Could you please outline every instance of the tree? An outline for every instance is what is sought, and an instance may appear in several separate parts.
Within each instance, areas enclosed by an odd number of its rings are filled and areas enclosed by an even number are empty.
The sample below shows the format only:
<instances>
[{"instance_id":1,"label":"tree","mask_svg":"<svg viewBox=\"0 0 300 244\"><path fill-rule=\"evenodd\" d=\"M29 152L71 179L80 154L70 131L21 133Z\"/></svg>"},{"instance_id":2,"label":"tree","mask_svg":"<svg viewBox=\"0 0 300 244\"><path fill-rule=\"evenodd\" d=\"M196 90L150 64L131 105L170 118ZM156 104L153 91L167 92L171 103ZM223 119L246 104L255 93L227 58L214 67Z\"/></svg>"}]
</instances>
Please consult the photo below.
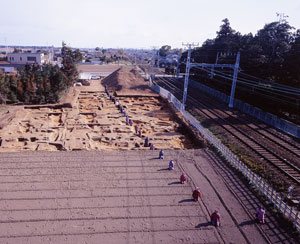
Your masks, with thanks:
<instances>
[{"instance_id":1,"label":"tree","mask_svg":"<svg viewBox=\"0 0 300 244\"><path fill-rule=\"evenodd\" d=\"M275 76L279 77L282 70L282 65L284 58L291 48L291 43L292 37L291 33L292 27L285 21L281 22L273 22L269 24L266 24L264 28L258 31L256 38L258 39L257 41L261 43L262 49L264 54L267 58L267 65L268 77L269 79L278 80Z\"/></svg>"},{"instance_id":2,"label":"tree","mask_svg":"<svg viewBox=\"0 0 300 244\"><path fill-rule=\"evenodd\" d=\"M63 64L62 70L65 74L69 81L68 82L68 86L70 86L74 83L72 82L77 79L78 75L76 64L78 56L79 55L78 52L73 53L72 49L66 46L65 42L62 42L62 47L61 52L63 61L62 62L62 66Z\"/></svg>"},{"instance_id":3,"label":"tree","mask_svg":"<svg viewBox=\"0 0 300 244\"><path fill-rule=\"evenodd\" d=\"M240 45L241 34L233 29L231 28L229 20L226 17L223 21L222 19L223 24L220 26L220 30L217 32L217 36L214 41L214 44L215 48L221 50L219 51L228 52L235 52L239 50Z\"/></svg>"},{"instance_id":4,"label":"tree","mask_svg":"<svg viewBox=\"0 0 300 244\"><path fill-rule=\"evenodd\" d=\"M171 50L171 46L167 45L162 46L159 50L159 56L164 57L165 57L169 54Z\"/></svg>"},{"instance_id":5,"label":"tree","mask_svg":"<svg viewBox=\"0 0 300 244\"><path fill-rule=\"evenodd\" d=\"M117 53L119 56L123 56L124 54L124 49L118 49Z\"/></svg>"},{"instance_id":6,"label":"tree","mask_svg":"<svg viewBox=\"0 0 300 244\"><path fill-rule=\"evenodd\" d=\"M285 71L285 75L286 79L282 80L288 85L291 85L297 88L300 88L300 72L299 74L300 66L300 30L299 28L293 36L293 40L291 44L291 47L285 58L283 68Z\"/></svg>"},{"instance_id":7,"label":"tree","mask_svg":"<svg viewBox=\"0 0 300 244\"><path fill-rule=\"evenodd\" d=\"M23 51L21 49L15 48L14 47L13 53L21 53Z\"/></svg>"},{"instance_id":8,"label":"tree","mask_svg":"<svg viewBox=\"0 0 300 244\"><path fill-rule=\"evenodd\" d=\"M82 62L83 58L83 56L79 49L76 49L74 53L73 51L73 58L75 63L79 63Z\"/></svg>"},{"instance_id":9,"label":"tree","mask_svg":"<svg viewBox=\"0 0 300 244\"><path fill-rule=\"evenodd\" d=\"M3 74L0 74L0 103L6 103L7 99L7 97L9 90L9 85L7 75Z\"/></svg>"}]
</instances>

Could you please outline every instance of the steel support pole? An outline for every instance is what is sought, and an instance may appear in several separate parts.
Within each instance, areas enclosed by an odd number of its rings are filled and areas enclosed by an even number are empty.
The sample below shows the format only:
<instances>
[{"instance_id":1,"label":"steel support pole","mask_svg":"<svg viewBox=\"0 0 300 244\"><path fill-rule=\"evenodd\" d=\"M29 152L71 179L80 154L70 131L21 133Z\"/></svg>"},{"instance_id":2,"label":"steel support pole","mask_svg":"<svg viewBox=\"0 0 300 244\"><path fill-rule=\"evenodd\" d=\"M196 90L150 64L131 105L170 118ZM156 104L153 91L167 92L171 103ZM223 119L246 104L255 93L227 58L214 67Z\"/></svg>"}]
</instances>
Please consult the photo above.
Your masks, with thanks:
<instances>
[{"instance_id":1,"label":"steel support pole","mask_svg":"<svg viewBox=\"0 0 300 244\"><path fill-rule=\"evenodd\" d=\"M155 48L154 51L152 59L152 64L151 75L153 81L154 78L154 73L155 59Z\"/></svg>"},{"instance_id":2,"label":"steel support pole","mask_svg":"<svg viewBox=\"0 0 300 244\"><path fill-rule=\"evenodd\" d=\"M234 68L234 72L232 84L230 99L229 106L231 108L233 108L233 104L234 100L235 91L237 79L239 66L240 58L240 52L238 52L235 65Z\"/></svg>"},{"instance_id":3,"label":"steel support pole","mask_svg":"<svg viewBox=\"0 0 300 244\"><path fill-rule=\"evenodd\" d=\"M182 106L182 110L185 110L185 105L187 96L188 82L189 77L190 65L191 49L191 45L189 45L189 48L187 58L186 68L185 77L184 86L183 97Z\"/></svg>"},{"instance_id":4,"label":"steel support pole","mask_svg":"<svg viewBox=\"0 0 300 244\"><path fill-rule=\"evenodd\" d=\"M179 72L180 60L180 56L177 61L176 75L177 80L179 76Z\"/></svg>"},{"instance_id":5,"label":"steel support pole","mask_svg":"<svg viewBox=\"0 0 300 244\"><path fill-rule=\"evenodd\" d=\"M214 66L212 66L211 71L211 79L213 79L214 73ZM219 53L217 53L215 65L216 64L218 63L218 59Z\"/></svg>"},{"instance_id":6,"label":"steel support pole","mask_svg":"<svg viewBox=\"0 0 300 244\"><path fill-rule=\"evenodd\" d=\"M159 72L159 55L160 57L159 53L159 49L157 52L157 68Z\"/></svg>"}]
</instances>

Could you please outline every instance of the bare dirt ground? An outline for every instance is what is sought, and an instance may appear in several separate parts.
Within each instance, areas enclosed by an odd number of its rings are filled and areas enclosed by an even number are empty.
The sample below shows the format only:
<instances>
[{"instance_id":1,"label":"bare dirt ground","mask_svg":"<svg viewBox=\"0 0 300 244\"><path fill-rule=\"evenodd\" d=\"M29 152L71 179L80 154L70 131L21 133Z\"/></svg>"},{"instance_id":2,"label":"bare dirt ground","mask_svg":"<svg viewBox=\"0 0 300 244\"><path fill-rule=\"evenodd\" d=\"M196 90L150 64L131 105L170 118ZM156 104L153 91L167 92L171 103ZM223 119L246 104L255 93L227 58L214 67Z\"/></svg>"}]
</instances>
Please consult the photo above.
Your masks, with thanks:
<instances>
[{"instance_id":1,"label":"bare dirt ground","mask_svg":"<svg viewBox=\"0 0 300 244\"><path fill-rule=\"evenodd\" d=\"M200 150L182 151L166 151L166 157L162 160L157 159L157 152L149 151L139 151L89 152L85 151L77 152L38 152L2 153L0 159L0 191L2 192L0 202L1 219L0 224L0 243L26 244L45 243L185 243L266 243L255 225L239 225L249 219L234 197L208 163L204 151ZM216 209L220 211L222 218L222 225L218 229L209 224L210 213ZM203 196L199 203L191 201L191 192L195 185L199 186ZM188 183L183 185L179 184L179 174L184 169L188 176ZM199 162L203 172L211 181L197 172L191 161ZM170 159L175 160L175 171L165 170ZM237 215L238 224L232 219L231 214Z\"/></svg>"},{"instance_id":2,"label":"bare dirt ground","mask_svg":"<svg viewBox=\"0 0 300 244\"><path fill-rule=\"evenodd\" d=\"M79 72L111 72L111 73L115 71L121 67L123 66L130 67L134 67L131 65L123 65L125 64L120 65L116 64L102 65L83 64L79 64L78 66L77 64L77 68Z\"/></svg>"}]
</instances>

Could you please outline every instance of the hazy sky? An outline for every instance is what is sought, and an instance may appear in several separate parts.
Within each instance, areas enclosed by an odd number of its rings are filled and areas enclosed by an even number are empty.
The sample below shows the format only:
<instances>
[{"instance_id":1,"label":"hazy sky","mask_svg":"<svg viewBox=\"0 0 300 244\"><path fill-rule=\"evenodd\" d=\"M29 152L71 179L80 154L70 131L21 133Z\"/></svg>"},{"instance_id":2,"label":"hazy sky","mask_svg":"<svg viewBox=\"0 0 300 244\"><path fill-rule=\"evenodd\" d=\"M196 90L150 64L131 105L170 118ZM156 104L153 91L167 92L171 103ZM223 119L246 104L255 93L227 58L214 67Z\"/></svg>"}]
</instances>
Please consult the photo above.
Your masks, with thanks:
<instances>
[{"instance_id":1,"label":"hazy sky","mask_svg":"<svg viewBox=\"0 0 300 244\"><path fill-rule=\"evenodd\" d=\"M181 47L181 42L199 42L200 44L208 38L214 38L223 18L228 18L232 28L244 34L251 32L255 33L267 23L278 20L276 12L283 13L289 16L288 22L298 30L300 26L300 0L216 0L212 1L206 0L0 0L0 45L6 44L11 45L49 45L60 46L63 40L72 47L120 47L149 48L153 46L161 46L167 44L173 47Z\"/></svg>"}]
</instances>

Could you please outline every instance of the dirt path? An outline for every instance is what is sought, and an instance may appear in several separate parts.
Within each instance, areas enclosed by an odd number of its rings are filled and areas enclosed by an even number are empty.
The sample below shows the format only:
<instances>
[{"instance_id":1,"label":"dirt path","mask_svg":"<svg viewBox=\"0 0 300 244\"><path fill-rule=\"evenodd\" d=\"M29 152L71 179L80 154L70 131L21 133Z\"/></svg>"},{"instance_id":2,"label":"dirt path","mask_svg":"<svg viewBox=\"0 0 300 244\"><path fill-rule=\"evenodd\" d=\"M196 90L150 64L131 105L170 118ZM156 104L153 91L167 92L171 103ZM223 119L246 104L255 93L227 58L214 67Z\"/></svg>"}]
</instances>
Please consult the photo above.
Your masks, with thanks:
<instances>
[{"instance_id":1,"label":"dirt path","mask_svg":"<svg viewBox=\"0 0 300 244\"><path fill-rule=\"evenodd\" d=\"M167 151L164 160L157 160L157 152L146 151L102 152L46 152L2 153L0 159L0 191L6 194L1 194L0 205L1 216L0 227L0 243L31 243L100 243L134 243L266 243L254 226L241 229L238 224L248 219L247 215L240 209L237 224L230 218L231 204L236 208L240 208L238 204L203 156L201 151L197 150L197 156L193 156L193 151ZM219 229L209 225L209 213L216 208L220 210L222 217L222 225ZM191 194L194 184L199 185L203 194L203 198L199 204L191 200ZM178 166L177 160L181 160L180 165L185 168L191 180L185 185L179 184L178 180L181 170ZM212 184L194 169L192 164L184 159L193 159L203 166L203 172L209 178L214 180ZM170 159L175 160L175 171L165 170ZM221 202L217 194L221 194Z\"/></svg>"}]
</instances>

